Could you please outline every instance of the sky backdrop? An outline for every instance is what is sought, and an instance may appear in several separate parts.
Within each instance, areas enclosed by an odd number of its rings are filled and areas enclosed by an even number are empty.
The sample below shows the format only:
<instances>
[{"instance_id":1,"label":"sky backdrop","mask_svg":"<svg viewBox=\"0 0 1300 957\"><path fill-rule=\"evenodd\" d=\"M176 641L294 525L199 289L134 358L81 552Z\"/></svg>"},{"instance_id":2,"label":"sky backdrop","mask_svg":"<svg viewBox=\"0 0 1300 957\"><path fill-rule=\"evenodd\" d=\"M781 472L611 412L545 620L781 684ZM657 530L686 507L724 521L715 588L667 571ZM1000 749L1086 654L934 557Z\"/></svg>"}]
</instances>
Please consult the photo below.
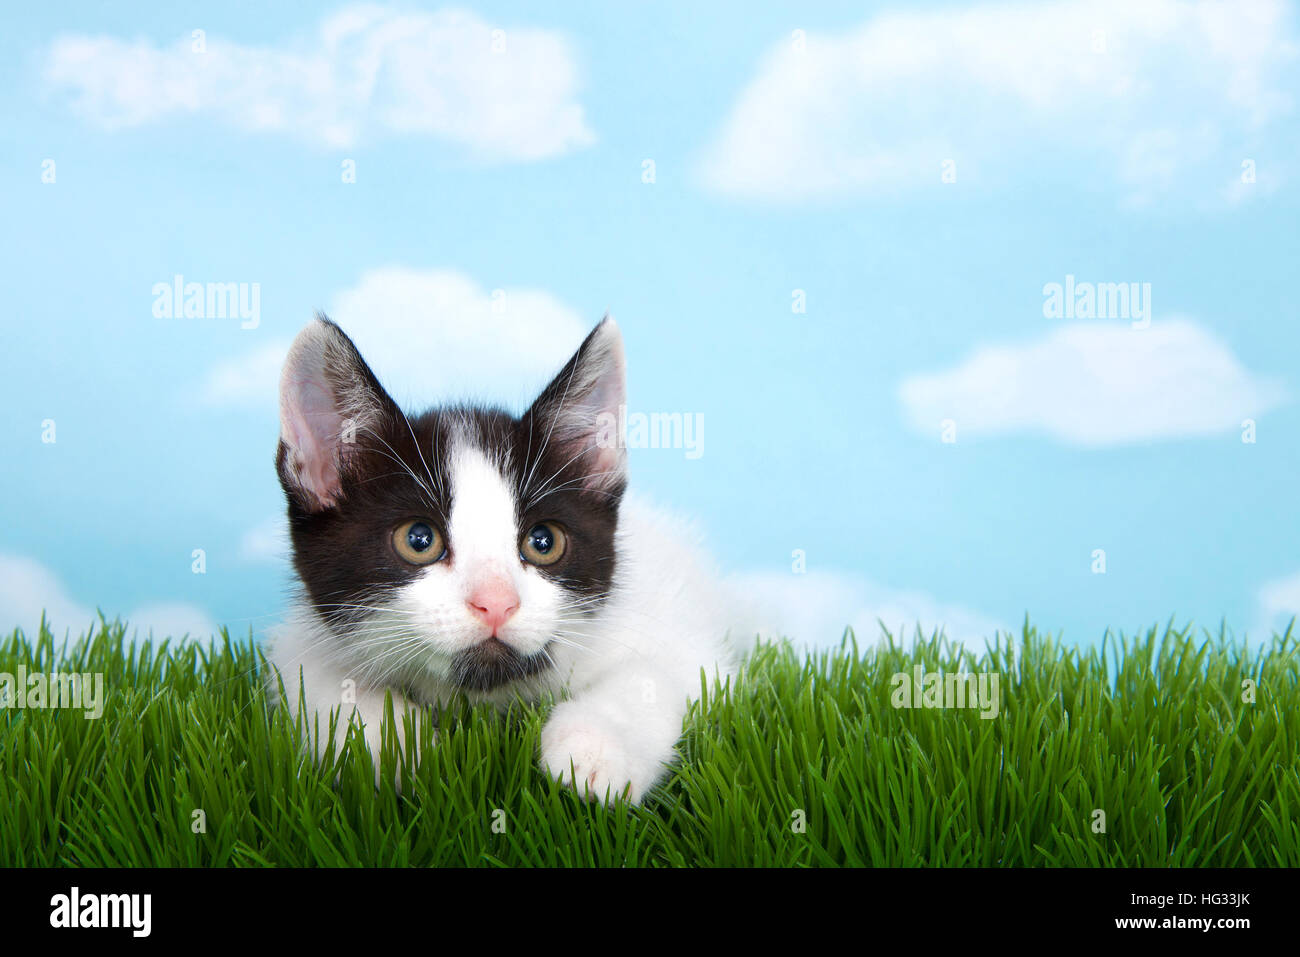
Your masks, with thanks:
<instances>
[{"instance_id":1,"label":"sky backdrop","mask_svg":"<svg viewBox=\"0 0 1300 957\"><path fill-rule=\"evenodd\" d=\"M697 520L721 566L808 644L833 644L847 623L874 637L877 624L936 627L972 644L1025 618L1080 644L1170 620L1260 637L1300 611L1300 327L1297 310L1300 18L1289 3L1024 2L989 4L480 4L476 5L74 4L10 8L0 31L0 274L3 280L0 626L31 628L45 607L58 631L83 629L97 609L159 633L262 632L282 612L289 584L274 463L278 365L293 335L319 307L351 333L393 395L410 408L469 394L521 409L603 313L617 317L627 342L630 412L682 413L697 425L696 447L632 449L633 488ZM249 308L236 317L184 307L185 284L231 284Z\"/></svg>"}]
</instances>

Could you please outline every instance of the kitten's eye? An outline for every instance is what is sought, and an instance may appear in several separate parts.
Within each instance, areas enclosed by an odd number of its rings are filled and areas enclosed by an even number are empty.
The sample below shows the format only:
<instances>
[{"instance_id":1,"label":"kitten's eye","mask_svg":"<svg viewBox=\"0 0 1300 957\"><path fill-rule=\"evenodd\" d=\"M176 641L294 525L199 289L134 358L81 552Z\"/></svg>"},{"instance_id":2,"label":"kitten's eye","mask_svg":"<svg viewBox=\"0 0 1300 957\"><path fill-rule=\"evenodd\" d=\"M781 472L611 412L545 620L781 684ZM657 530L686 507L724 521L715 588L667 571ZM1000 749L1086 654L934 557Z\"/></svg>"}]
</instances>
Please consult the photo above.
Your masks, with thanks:
<instances>
[{"instance_id":1,"label":"kitten's eye","mask_svg":"<svg viewBox=\"0 0 1300 957\"><path fill-rule=\"evenodd\" d=\"M542 522L534 526L523 537L520 548L522 558L529 563L540 566L553 565L564 554L567 542L565 534L557 524L550 522Z\"/></svg>"},{"instance_id":2,"label":"kitten's eye","mask_svg":"<svg viewBox=\"0 0 1300 957\"><path fill-rule=\"evenodd\" d=\"M405 561L418 565L426 565L439 561L445 554L445 547L441 536L428 521L417 519L400 524L393 532L393 544L399 556Z\"/></svg>"}]
</instances>

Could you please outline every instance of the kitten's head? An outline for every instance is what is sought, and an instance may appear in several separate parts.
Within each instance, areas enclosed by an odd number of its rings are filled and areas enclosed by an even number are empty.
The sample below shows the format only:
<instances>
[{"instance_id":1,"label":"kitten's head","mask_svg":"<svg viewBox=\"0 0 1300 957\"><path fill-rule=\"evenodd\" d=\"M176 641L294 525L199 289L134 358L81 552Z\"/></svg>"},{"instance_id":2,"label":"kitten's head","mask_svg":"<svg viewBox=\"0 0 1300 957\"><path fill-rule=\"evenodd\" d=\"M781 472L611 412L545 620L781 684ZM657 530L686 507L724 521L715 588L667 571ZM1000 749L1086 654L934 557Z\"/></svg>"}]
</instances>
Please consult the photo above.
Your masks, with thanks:
<instances>
[{"instance_id":1,"label":"kitten's head","mask_svg":"<svg viewBox=\"0 0 1300 957\"><path fill-rule=\"evenodd\" d=\"M554 642L564 643L575 622L595 612L608 592L614 569L618 506L626 484L626 453L614 424L624 400L624 363L620 333L611 319L601 322L528 410L518 419L501 410L462 406L437 408L409 418L393 403L344 331L321 315L301 331L290 350L281 379L281 433L276 466L286 495L295 566L313 606L342 642L361 679L396 685L435 677L471 691L486 691L546 670Z\"/></svg>"}]
</instances>

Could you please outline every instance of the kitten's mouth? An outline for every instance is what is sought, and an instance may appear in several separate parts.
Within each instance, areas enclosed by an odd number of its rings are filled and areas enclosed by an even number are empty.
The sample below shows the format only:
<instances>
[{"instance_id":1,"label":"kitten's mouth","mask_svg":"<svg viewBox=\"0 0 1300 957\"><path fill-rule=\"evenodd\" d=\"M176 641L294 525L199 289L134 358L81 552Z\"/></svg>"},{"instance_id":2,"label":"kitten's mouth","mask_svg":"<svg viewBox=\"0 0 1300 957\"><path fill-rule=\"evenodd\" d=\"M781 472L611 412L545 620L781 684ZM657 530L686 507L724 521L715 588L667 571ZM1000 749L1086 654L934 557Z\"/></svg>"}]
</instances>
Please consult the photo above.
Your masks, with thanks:
<instances>
[{"instance_id":1,"label":"kitten's mouth","mask_svg":"<svg viewBox=\"0 0 1300 957\"><path fill-rule=\"evenodd\" d=\"M473 647L459 652L452 658L451 681L463 689L477 691L488 691L517 680L532 676L550 667L551 661L548 653L550 642L540 651L529 655L523 655L497 637L491 636Z\"/></svg>"}]
</instances>

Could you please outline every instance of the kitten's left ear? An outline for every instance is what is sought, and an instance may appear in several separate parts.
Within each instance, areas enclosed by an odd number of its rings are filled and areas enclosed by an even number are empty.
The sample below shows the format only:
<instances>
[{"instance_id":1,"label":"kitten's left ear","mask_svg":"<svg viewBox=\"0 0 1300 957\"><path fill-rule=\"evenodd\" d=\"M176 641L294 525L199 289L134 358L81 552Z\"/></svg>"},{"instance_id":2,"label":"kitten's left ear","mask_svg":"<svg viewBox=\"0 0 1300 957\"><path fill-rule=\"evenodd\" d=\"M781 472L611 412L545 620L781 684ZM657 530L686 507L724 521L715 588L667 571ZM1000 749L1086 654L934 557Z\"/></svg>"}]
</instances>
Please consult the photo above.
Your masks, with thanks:
<instances>
[{"instance_id":1,"label":"kitten's left ear","mask_svg":"<svg viewBox=\"0 0 1300 957\"><path fill-rule=\"evenodd\" d=\"M574 355L541 394L527 414L544 435L550 434L550 444L565 461L582 471L582 485L589 490L619 494L626 485L627 467L625 443L620 429L621 411L626 401L624 350L620 331L614 320L607 316L588 336Z\"/></svg>"}]
</instances>

